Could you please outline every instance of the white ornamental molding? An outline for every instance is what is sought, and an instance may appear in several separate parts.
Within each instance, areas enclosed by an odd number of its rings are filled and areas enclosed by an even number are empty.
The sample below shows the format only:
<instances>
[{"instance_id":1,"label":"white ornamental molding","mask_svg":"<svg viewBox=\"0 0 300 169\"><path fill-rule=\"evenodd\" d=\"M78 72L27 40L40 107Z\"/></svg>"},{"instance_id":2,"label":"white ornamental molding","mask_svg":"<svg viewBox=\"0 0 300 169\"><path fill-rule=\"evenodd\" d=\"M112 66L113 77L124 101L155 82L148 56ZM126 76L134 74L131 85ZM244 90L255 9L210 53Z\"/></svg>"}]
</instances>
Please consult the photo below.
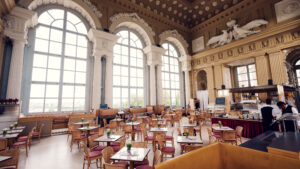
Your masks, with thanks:
<instances>
[{"instance_id":1,"label":"white ornamental molding","mask_svg":"<svg viewBox=\"0 0 300 169\"><path fill-rule=\"evenodd\" d=\"M67 8L70 8L80 13L89 23L92 28L102 28L101 23L95 18L100 18L102 17L102 13L98 10L96 6L91 3L90 0L82 0L83 3L86 4L88 9L84 8L83 6L72 0L34 0L29 4L28 9L30 10L34 10L40 6L45 5L52 4L56 4L61 5ZM92 13L89 13L89 11L92 11ZM94 15L93 17L90 15ZM94 17L95 19L92 18Z\"/></svg>"},{"instance_id":2,"label":"white ornamental molding","mask_svg":"<svg viewBox=\"0 0 300 169\"><path fill-rule=\"evenodd\" d=\"M187 55L188 51L189 44L187 42L181 34L179 34L177 30L168 30L166 31L165 31L159 35L160 40L160 44L164 43L166 40L174 43L175 45L179 50L181 56L183 56Z\"/></svg>"},{"instance_id":3,"label":"white ornamental molding","mask_svg":"<svg viewBox=\"0 0 300 169\"><path fill-rule=\"evenodd\" d=\"M110 21L113 23L117 22L119 19L126 18L132 19L133 21L137 21L137 22L142 24L143 25L149 30L152 36L155 36L155 33L149 25L145 20L139 17L137 13L119 13L115 15L114 14L111 18L110 16Z\"/></svg>"},{"instance_id":4,"label":"white ornamental molding","mask_svg":"<svg viewBox=\"0 0 300 169\"><path fill-rule=\"evenodd\" d=\"M267 25L268 23L268 21L261 19L256 19L240 27L237 23L236 25L236 20L231 20L226 23L226 24L228 28L227 30L222 30L222 34L220 35L215 36L211 37L207 43L207 47L211 45L212 48L218 47L232 42L232 40L237 40L245 38L253 34L256 34L262 31L260 30L253 30L253 29L262 25Z\"/></svg>"}]
</instances>

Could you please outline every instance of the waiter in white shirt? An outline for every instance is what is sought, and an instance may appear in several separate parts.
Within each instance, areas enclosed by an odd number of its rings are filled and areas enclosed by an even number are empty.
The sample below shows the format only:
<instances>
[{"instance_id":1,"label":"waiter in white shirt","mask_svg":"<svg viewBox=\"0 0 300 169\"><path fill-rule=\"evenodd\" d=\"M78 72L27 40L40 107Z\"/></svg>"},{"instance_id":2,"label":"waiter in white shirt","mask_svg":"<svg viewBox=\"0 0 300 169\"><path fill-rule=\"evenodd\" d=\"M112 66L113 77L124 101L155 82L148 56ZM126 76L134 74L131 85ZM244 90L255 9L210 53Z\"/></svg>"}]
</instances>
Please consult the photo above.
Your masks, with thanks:
<instances>
[{"instance_id":1,"label":"waiter in white shirt","mask_svg":"<svg viewBox=\"0 0 300 169\"><path fill-rule=\"evenodd\" d=\"M298 110L294 107L290 106L292 105L288 105L285 103L280 101L280 102L277 103L277 105L281 110L282 111L280 116L279 117L287 113L294 114L292 115L296 115L298 114ZM286 127L286 131L293 131L294 129L294 123L290 121L286 121L285 123ZM278 115L277 116L278 118Z\"/></svg>"}]
</instances>

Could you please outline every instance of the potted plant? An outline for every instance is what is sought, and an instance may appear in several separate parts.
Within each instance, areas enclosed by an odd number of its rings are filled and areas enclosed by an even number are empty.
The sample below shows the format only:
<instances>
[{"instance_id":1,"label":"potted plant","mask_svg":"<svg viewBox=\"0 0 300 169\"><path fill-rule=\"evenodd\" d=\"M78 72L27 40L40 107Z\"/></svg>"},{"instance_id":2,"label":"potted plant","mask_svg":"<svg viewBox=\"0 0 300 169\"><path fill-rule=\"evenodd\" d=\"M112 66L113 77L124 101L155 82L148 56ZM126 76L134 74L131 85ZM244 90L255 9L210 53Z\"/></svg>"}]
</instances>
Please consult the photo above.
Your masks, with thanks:
<instances>
[{"instance_id":1,"label":"potted plant","mask_svg":"<svg viewBox=\"0 0 300 169\"><path fill-rule=\"evenodd\" d=\"M191 120L190 118L189 123L192 124L193 122L192 118Z\"/></svg>"},{"instance_id":2,"label":"potted plant","mask_svg":"<svg viewBox=\"0 0 300 169\"><path fill-rule=\"evenodd\" d=\"M130 143L126 144L126 145L128 153L130 153L130 152L132 145L133 144Z\"/></svg>"},{"instance_id":3,"label":"potted plant","mask_svg":"<svg viewBox=\"0 0 300 169\"><path fill-rule=\"evenodd\" d=\"M161 126L160 122L159 124L158 122L158 128L162 127Z\"/></svg>"},{"instance_id":4,"label":"potted plant","mask_svg":"<svg viewBox=\"0 0 300 169\"><path fill-rule=\"evenodd\" d=\"M110 138L110 137L111 132L109 128L106 133L108 138Z\"/></svg>"},{"instance_id":5,"label":"potted plant","mask_svg":"<svg viewBox=\"0 0 300 169\"><path fill-rule=\"evenodd\" d=\"M189 131L187 130L186 129L185 134L185 135L187 139L189 135Z\"/></svg>"},{"instance_id":6,"label":"potted plant","mask_svg":"<svg viewBox=\"0 0 300 169\"><path fill-rule=\"evenodd\" d=\"M10 130L12 130L14 126L12 123L9 127Z\"/></svg>"},{"instance_id":7,"label":"potted plant","mask_svg":"<svg viewBox=\"0 0 300 169\"><path fill-rule=\"evenodd\" d=\"M221 129L222 125L222 122L220 121L218 121L219 126Z\"/></svg>"},{"instance_id":8,"label":"potted plant","mask_svg":"<svg viewBox=\"0 0 300 169\"><path fill-rule=\"evenodd\" d=\"M81 122L84 122L84 118L81 118Z\"/></svg>"},{"instance_id":9,"label":"potted plant","mask_svg":"<svg viewBox=\"0 0 300 169\"><path fill-rule=\"evenodd\" d=\"M7 133L7 129L6 128L2 130L2 133L4 137Z\"/></svg>"},{"instance_id":10,"label":"potted plant","mask_svg":"<svg viewBox=\"0 0 300 169\"><path fill-rule=\"evenodd\" d=\"M90 124L88 121L87 126L89 129Z\"/></svg>"}]
</instances>

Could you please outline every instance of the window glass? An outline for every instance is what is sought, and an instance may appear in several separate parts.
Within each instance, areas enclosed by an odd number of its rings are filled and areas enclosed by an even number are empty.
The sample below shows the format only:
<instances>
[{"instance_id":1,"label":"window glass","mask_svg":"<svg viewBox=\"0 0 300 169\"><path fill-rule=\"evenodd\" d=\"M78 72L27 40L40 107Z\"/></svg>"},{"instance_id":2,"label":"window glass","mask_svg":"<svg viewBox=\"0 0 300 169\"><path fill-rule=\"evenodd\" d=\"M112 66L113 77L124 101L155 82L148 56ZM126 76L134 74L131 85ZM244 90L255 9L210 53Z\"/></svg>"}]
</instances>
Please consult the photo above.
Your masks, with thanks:
<instances>
[{"instance_id":1,"label":"window glass","mask_svg":"<svg viewBox=\"0 0 300 169\"><path fill-rule=\"evenodd\" d=\"M144 106L144 75L143 50L142 52L143 47L141 41L137 35L129 30L121 30L116 34L120 37L117 43L114 47L113 74L113 108L124 108L140 106Z\"/></svg>"},{"instance_id":2,"label":"window glass","mask_svg":"<svg viewBox=\"0 0 300 169\"><path fill-rule=\"evenodd\" d=\"M251 65L237 67L237 72L238 86L241 87L250 87L257 86L257 80L255 64L249 64Z\"/></svg>"},{"instance_id":3,"label":"window glass","mask_svg":"<svg viewBox=\"0 0 300 169\"><path fill-rule=\"evenodd\" d=\"M167 50L162 58L163 65L162 68L162 82L163 94L162 92L163 97L163 101L164 105L169 106L180 106L180 89L179 72L178 55L177 51L173 45L169 43L165 43L161 45L163 46L162 47Z\"/></svg>"},{"instance_id":4,"label":"window glass","mask_svg":"<svg viewBox=\"0 0 300 169\"><path fill-rule=\"evenodd\" d=\"M29 103L29 113L55 112L68 111L84 111L86 102L86 81L88 57L87 47L88 49L87 33L85 25L79 17L65 9L51 9L43 12L38 19L38 25L35 31L34 50L32 69Z\"/></svg>"}]
</instances>

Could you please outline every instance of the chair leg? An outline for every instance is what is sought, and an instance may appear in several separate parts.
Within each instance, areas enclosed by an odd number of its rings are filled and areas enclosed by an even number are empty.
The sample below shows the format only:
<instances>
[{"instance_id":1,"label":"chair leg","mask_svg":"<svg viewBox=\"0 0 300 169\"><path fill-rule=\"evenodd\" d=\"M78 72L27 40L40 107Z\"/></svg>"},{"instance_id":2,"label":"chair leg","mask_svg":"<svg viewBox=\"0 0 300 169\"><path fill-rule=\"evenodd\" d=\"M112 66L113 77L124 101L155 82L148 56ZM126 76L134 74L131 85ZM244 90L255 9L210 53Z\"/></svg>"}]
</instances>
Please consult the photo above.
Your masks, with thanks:
<instances>
[{"instance_id":1,"label":"chair leg","mask_svg":"<svg viewBox=\"0 0 300 169\"><path fill-rule=\"evenodd\" d=\"M26 147L26 157L28 157L28 146L26 145L25 149Z\"/></svg>"},{"instance_id":2,"label":"chair leg","mask_svg":"<svg viewBox=\"0 0 300 169\"><path fill-rule=\"evenodd\" d=\"M84 158L83 165L83 169L84 169L85 165L85 160Z\"/></svg>"}]
</instances>

